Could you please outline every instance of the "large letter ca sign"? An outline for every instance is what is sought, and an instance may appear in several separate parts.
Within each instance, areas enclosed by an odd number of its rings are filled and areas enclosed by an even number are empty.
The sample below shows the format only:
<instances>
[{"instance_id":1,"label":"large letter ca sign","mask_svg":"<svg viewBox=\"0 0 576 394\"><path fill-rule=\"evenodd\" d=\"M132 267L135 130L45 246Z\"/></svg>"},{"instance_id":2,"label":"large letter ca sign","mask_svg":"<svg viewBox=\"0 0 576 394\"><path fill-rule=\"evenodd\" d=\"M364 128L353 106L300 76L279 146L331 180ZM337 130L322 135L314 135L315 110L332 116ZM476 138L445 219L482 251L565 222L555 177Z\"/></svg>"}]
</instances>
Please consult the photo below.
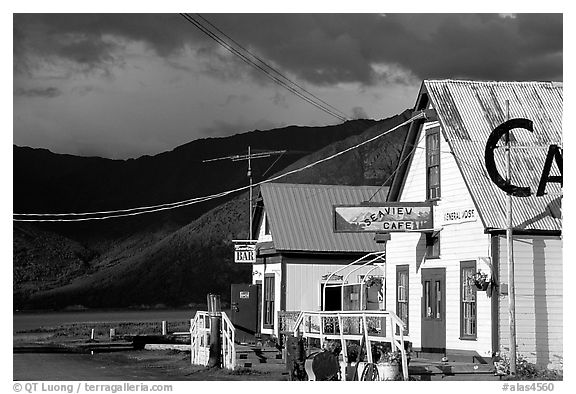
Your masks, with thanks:
<instances>
[{"instance_id":1,"label":"large letter ca sign","mask_svg":"<svg viewBox=\"0 0 576 394\"><path fill-rule=\"evenodd\" d=\"M514 118L503 123L494 129L488 138L485 150L485 165L491 180L502 190L508 194L518 197L529 197L532 193L530 187L523 187L514 185L509 181L505 180L498 172L494 157L494 150L502 136L513 129L520 128L533 132L533 121L523 118ZM563 184L563 160L561 148L556 145L550 145L541 176L536 196L542 196L546 194L545 191L547 183L551 182ZM550 172L553 160L555 161L560 171L561 176L550 176Z\"/></svg>"}]
</instances>

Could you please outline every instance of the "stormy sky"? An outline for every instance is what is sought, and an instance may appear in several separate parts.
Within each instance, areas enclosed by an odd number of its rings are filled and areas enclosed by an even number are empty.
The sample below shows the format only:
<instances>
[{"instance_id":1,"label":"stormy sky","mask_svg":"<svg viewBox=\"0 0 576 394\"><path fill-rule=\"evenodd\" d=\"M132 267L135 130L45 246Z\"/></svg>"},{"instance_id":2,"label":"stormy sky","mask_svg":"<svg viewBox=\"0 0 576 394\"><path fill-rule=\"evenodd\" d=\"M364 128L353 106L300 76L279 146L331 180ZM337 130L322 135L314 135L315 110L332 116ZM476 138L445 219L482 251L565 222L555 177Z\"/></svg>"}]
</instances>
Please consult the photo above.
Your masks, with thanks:
<instances>
[{"instance_id":1,"label":"stormy sky","mask_svg":"<svg viewBox=\"0 0 576 394\"><path fill-rule=\"evenodd\" d=\"M273 81L262 71L248 65L178 14L21 14L13 15L13 141L16 145L48 148L54 152L113 158L127 158L159 153L198 138L223 136L258 129L263 130L289 125L325 125L341 123L340 119L320 110ZM230 14L201 14L220 38L227 36L298 84L350 118L381 119L413 107L422 79L449 78L489 80L563 80L563 18L560 14Z\"/></svg>"}]
</instances>

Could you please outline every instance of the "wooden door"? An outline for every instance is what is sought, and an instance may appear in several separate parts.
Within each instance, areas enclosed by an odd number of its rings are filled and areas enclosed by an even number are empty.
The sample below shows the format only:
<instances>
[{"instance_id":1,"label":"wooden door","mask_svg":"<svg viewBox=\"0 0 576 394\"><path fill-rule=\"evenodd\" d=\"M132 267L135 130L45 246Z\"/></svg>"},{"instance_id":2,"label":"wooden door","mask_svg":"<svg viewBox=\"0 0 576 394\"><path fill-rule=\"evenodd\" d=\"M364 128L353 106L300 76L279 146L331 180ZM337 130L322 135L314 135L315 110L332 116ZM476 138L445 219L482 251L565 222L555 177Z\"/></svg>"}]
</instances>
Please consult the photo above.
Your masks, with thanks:
<instances>
[{"instance_id":1,"label":"wooden door","mask_svg":"<svg viewBox=\"0 0 576 394\"><path fill-rule=\"evenodd\" d=\"M231 314L230 318L232 323L236 329L236 338L237 342L250 342L254 340L254 336L258 331L258 318L259 296L259 289L260 285L256 284L231 284Z\"/></svg>"},{"instance_id":2,"label":"wooden door","mask_svg":"<svg viewBox=\"0 0 576 394\"><path fill-rule=\"evenodd\" d=\"M445 297L446 277L445 268L429 268L427 269L422 269L422 299L421 303L422 307L421 332L421 345L422 351L429 352L445 352L446 346L446 315L445 311L446 307Z\"/></svg>"}]
</instances>

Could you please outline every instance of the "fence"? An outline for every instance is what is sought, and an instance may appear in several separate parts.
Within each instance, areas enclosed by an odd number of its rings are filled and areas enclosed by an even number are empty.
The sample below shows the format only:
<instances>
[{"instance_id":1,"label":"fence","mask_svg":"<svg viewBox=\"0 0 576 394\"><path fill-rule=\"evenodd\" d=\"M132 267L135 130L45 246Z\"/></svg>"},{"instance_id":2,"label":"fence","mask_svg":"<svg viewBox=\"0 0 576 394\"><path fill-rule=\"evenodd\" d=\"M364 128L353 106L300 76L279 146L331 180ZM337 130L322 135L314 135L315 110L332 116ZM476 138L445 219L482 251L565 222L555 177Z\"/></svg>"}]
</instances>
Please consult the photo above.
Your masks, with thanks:
<instances>
[{"instance_id":1,"label":"fence","mask_svg":"<svg viewBox=\"0 0 576 394\"><path fill-rule=\"evenodd\" d=\"M293 335L305 338L316 338L320 340L320 346L323 347L326 340L340 341L344 363L349 363L348 351L348 341L365 341L367 360L370 364L374 362L371 350L372 343L389 343L391 351L400 353L403 379L408 381L408 367L403 335L404 325L397 315L390 311L318 311L316 312L301 312L293 326Z\"/></svg>"}]
</instances>

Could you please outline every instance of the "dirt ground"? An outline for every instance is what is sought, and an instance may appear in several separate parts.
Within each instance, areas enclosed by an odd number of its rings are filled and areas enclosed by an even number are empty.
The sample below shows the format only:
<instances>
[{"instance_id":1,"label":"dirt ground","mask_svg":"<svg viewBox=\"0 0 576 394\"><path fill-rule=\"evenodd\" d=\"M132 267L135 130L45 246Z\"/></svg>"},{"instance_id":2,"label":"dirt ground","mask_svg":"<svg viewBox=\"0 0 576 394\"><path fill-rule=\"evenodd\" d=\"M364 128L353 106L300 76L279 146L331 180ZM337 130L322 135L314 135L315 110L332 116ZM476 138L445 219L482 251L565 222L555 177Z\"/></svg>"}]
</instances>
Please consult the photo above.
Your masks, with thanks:
<instances>
[{"instance_id":1,"label":"dirt ground","mask_svg":"<svg viewBox=\"0 0 576 394\"><path fill-rule=\"evenodd\" d=\"M53 327L45 327L17 332L13 334L13 379L23 381L69 380L90 381L116 380L201 381L231 380L252 381L277 381L288 380L284 365L254 364L252 368L244 368L233 371L222 369L210 369L199 366L195 366L190 363L190 353L171 350L128 350L103 353L77 352L88 342L90 328L95 327L95 338L98 343L110 341L108 324L65 324ZM118 327L121 334L127 333L146 334L154 332L148 324L136 323L124 323Z\"/></svg>"},{"instance_id":2,"label":"dirt ground","mask_svg":"<svg viewBox=\"0 0 576 394\"><path fill-rule=\"evenodd\" d=\"M165 350L159 351L135 350L109 353L91 354L65 353L17 353L13 354L14 365L13 370L13 379L23 381L108 381L112 380L163 381L228 381L232 380L253 381L272 381L287 380L283 365L267 366L260 366L256 365L252 368L233 371L222 369L210 369L203 367L191 365L189 353Z\"/></svg>"}]
</instances>

